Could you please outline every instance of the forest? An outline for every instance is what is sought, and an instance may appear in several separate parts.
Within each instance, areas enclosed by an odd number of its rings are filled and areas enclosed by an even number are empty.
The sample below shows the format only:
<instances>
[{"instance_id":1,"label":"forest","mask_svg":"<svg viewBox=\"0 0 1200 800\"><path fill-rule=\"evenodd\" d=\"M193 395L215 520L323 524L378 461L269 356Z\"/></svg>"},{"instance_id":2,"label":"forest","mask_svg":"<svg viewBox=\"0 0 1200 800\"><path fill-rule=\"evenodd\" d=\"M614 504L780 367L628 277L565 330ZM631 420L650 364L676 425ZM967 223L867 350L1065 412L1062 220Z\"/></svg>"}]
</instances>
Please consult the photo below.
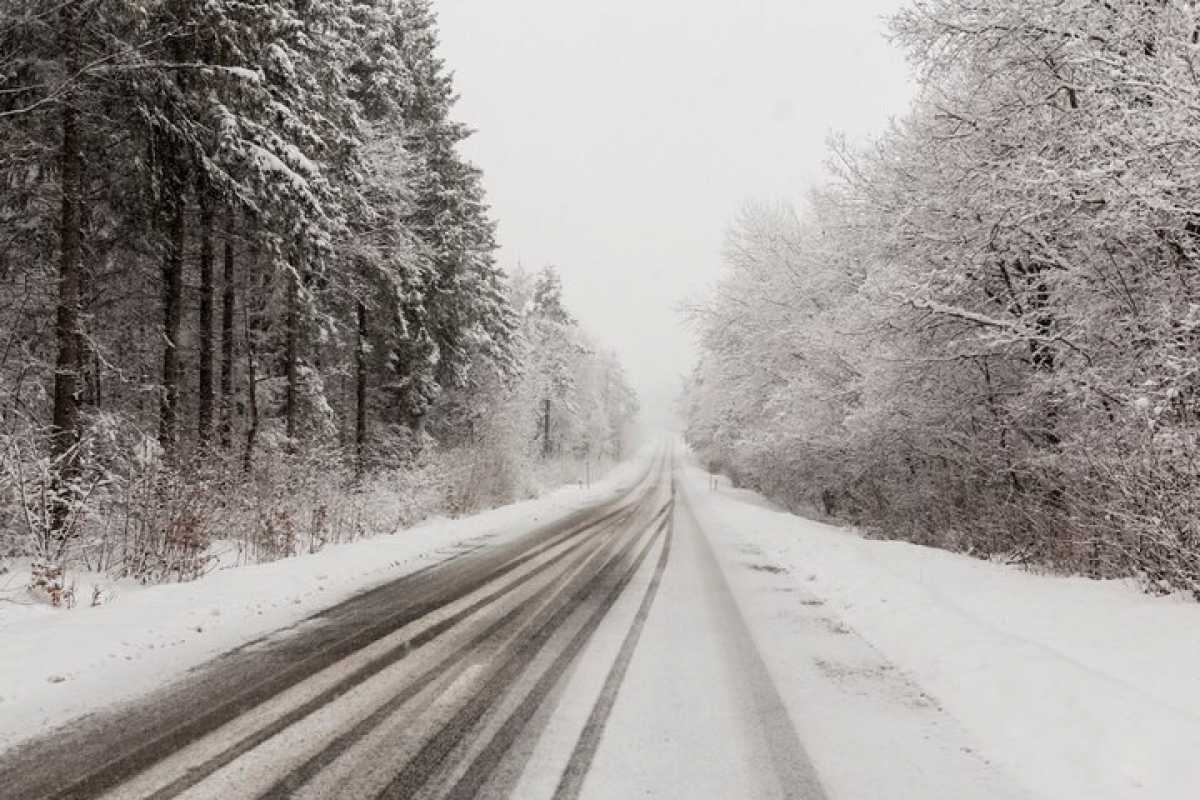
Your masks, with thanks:
<instances>
[{"instance_id":1,"label":"forest","mask_svg":"<svg viewBox=\"0 0 1200 800\"><path fill-rule=\"evenodd\" d=\"M452 69L439 56L437 22L431 0L4 0L0 30L0 559L33 559L31 581L57 601L69 590L63 570L84 569L150 582L191 579L214 567L214 542L237 562L270 560L369 534L389 532L431 514L460 514L521 498L623 455L638 403L616 358L587 336L564 305L558 272L502 269L481 173L459 149L471 132L456 116Z\"/></svg>"},{"instance_id":2,"label":"forest","mask_svg":"<svg viewBox=\"0 0 1200 800\"><path fill-rule=\"evenodd\" d=\"M728 231L723 278L710 296L688 309L703 348L684 400L688 440L710 466L797 509L853 523L872 533L1036 567L1098 577L1136 577L1148 591L1200 593L1200 31L1195 1L921 0L890 18L890 36L909 58L916 87L912 108L869 144L832 140L829 177L802 207L750 205Z\"/></svg>"}]
</instances>

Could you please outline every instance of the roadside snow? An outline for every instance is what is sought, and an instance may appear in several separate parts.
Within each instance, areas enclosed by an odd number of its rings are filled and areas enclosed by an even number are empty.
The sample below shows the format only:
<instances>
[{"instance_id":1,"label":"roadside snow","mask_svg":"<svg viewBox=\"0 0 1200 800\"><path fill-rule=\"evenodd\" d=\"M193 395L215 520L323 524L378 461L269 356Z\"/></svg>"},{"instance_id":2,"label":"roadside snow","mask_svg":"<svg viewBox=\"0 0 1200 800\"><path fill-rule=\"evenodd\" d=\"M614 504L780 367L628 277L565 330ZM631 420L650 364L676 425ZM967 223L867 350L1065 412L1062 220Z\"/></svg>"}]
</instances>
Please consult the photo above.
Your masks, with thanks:
<instances>
[{"instance_id":1,"label":"roadside snow","mask_svg":"<svg viewBox=\"0 0 1200 800\"><path fill-rule=\"evenodd\" d=\"M0 750L45 732L76 717L141 694L167 682L216 655L298 621L354 595L484 543L496 542L523 534L531 528L623 491L639 477L651 452L647 449L586 489L572 484L535 499L457 520L435 519L397 533L329 547L318 553L264 564L219 570L195 582L152 586L120 585L105 606L87 607L90 585L85 577L79 580L79 605L70 611L21 600L27 571L17 570L0 577L0 695Z\"/></svg>"},{"instance_id":2,"label":"roadside snow","mask_svg":"<svg viewBox=\"0 0 1200 800\"><path fill-rule=\"evenodd\" d=\"M698 518L714 538L754 559L748 571L767 572L803 603L823 608L878 651L881 657L962 726L983 756L1021 783L1035 798L1191 800L1200 784L1200 605L1175 598L1149 598L1127 583L1047 576L906 543L866 540L852 532L775 510L756 495L722 486L710 492L707 474L691 466L681 474ZM785 629L777 618L765 650L804 650L795 628ZM845 753L864 762L896 754Z\"/></svg>"}]
</instances>

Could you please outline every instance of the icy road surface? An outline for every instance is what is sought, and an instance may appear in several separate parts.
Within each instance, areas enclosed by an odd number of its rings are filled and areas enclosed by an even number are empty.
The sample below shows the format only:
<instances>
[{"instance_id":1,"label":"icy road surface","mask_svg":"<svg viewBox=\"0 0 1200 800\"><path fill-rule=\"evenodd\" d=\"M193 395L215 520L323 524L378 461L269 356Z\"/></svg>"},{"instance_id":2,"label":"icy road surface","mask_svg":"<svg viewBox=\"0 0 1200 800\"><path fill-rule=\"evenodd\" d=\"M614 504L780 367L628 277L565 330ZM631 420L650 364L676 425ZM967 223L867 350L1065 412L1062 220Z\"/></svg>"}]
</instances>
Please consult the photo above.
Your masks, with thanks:
<instances>
[{"instance_id":1,"label":"icy road surface","mask_svg":"<svg viewBox=\"0 0 1200 800\"><path fill-rule=\"evenodd\" d=\"M713 544L691 506L696 486L677 479L680 467L666 448L630 492L510 540L467 552L353 598L288 629L235 649L137 702L96 714L0 755L0 795L5 798L74 797L137 798L802 798L1020 798L1027 797L981 756L949 717L814 600L787 592L752 607L762 617L749 623L738 597L764 595L753 583L780 569ZM803 659L764 659L763 637L772 635L770 601L784 604L792 634L803 639ZM820 752L831 781L815 767L809 751Z\"/></svg>"}]
</instances>

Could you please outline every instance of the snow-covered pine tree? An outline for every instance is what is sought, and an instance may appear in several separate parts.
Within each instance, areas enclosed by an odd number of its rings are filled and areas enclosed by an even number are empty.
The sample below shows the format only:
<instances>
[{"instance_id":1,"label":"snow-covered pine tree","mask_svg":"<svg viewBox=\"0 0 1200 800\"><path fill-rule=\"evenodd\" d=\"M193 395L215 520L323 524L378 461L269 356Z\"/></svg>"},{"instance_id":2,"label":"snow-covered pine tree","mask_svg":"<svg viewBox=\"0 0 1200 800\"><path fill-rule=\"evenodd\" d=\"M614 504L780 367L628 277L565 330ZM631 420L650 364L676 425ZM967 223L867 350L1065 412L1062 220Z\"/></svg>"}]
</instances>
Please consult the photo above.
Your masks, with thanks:
<instances>
[{"instance_id":1,"label":"snow-covered pine tree","mask_svg":"<svg viewBox=\"0 0 1200 800\"><path fill-rule=\"evenodd\" d=\"M525 312L525 335L531 343L534 357L529 370L534 377L539 406L538 412L539 426L537 437L543 459L564 451L567 437L580 410L577 395L579 389L575 367L586 348L579 338L576 321L567 310L562 295L561 278L554 267L545 267L534 279L531 296Z\"/></svg>"},{"instance_id":2,"label":"snow-covered pine tree","mask_svg":"<svg viewBox=\"0 0 1200 800\"><path fill-rule=\"evenodd\" d=\"M469 131L454 119L452 75L439 55L432 4L418 0L160 2L12 0L0 29L0 310L1 530L30 529L44 555L66 554L81 524L93 532L121 514L136 531L117 559L138 576L169 574L169 552L202 556L205 526L239 504L201 507L229 494L259 493L253 507L324 488L336 474L369 485L373 468L428 468L439 447L413 462L427 419L438 442L480 453L479 465L512 465L480 502L509 498L524 490L534 406L526 391L535 351L524 339L507 280L495 261L496 242L479 171L458 150ZM294 538L270 533L298 529L290 508L270 510L253 551L267 558L294 549ZM602 384L600 367L582 357L564 368L589 387ZM42 508L23 508L17 496L63 498ZM590 395L578 404L591 410L609 407ZM255 458L269 448L284 458Z\"/></svg>"},{"instance_id":3,"label":"snow-covered pine tree","mask_svg":"<svg viewBox=\"0 0 1200 800\"><path fill-rule=\"evenodd\" d=\"M418 256L427 261L420 313L410 315L409 340L397 351L396 365L405 389L404 405L414 421L419 421L435 400L440 386L462 385L466 381L473 355L490 359L498 364L512 366L515 320L506 303L503 276L495 262L495 232L484 197L479 169L465 161L457 147L471 132L451 116L456 96L451 75L439 54L436 21L430 0L398 0L395 45L408 69L410 85L401 103L412 200L404 222L414 237Z\"/></svg>"}]
</instances>

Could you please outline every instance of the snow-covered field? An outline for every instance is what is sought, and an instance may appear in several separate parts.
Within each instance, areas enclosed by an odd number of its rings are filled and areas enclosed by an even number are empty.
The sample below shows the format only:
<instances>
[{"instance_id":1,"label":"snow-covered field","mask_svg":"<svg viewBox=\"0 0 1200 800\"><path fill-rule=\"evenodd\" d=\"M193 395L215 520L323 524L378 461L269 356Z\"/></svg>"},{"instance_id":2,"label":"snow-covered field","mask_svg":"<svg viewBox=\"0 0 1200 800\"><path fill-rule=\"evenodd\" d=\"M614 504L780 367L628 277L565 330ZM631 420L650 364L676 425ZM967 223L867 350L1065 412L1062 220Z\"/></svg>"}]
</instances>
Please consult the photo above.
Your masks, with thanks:
<instances>
[{"instance_id":1,"label":"snow-covered field","mask_svg":"<svg viewBox=\"0 0 1200 800\"><path fill-rule=\"evenodd\" d=\"M847 718L844 732L837 728L848 707L889 691L914 709L927 704L963 731L948 737L944 718L909 725L921 738L966 739L982 759L1002 770L1033 796L1047 800L1189 799L1197 797L1200 777L1200 606L1182 599L1147 597L1126 583L1049 576L906 543L867 540L849 531L777 511L759 496L727 486L709 491L707 474L689 466L682 474L694 511L712 538L744 563L741 599L784 697L807 702L796 721L830 789L863 784L865 773L930 770L916 744L896 736L883 753L870 745L887 738L886 726L905 724L899 713L886 717L871 711ZM814 664L804 625L819 620L848 640L858 638L869 644L853 663ZM829 677L845 688L845 696L832 705L812 687ZM898 790L877 785L874 797L930 797ZM956 797L995 797L981 786Z\"/></svg>"},{"instance_id":2,"label":"snow-covered field","mask_svg":"<svg viewBox=\"0 0 1200 800\"><path fill-rule=\"evenodd\" d=\"M436 519L397 533L329 547L318 553L257 565L219 570L195 582L152 586L119 585L105 605L90 608L83 601L71 611L30 600L22 589L28 573L18 569L0 579L0 749L48 730L78 716L138 695L231 648L296 623L314 613L351 596L477 546L520 535L532 527L623 491L641 475L651 451L645 450L587 488L569 484L544 496L462 519Z\"/></svg>"}]
</instances>

